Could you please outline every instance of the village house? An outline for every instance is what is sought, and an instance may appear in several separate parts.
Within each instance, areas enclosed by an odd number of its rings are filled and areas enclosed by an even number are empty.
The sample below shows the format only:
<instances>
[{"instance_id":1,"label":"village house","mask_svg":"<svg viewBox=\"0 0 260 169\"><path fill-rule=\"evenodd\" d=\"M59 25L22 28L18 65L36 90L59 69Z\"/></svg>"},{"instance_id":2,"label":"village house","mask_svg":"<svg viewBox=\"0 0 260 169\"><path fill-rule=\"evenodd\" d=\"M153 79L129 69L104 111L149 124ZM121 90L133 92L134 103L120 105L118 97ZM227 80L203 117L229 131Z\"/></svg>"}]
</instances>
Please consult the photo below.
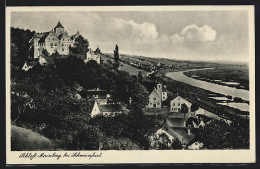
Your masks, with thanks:
<instances>
[{"instance_id":1,"label":"village house","mask_svg":"<svg viewBox=\"0 0 260 169\"><path fill-rule=\"evenodd\" d=\"M162 106L162 101L165 101L167 98L167 92L166 90L161 83L158 83L157 86L157 88L154 88L152 92L150 93L149 98L149 102L147 107L152 108L161 108Z\"/></svg>"},{"instance_id":2,"label":"village house","mask_svg":"<svg viewBox=\"0 0 260 169\"><path fill-rule=\"evenodd\" d=\"M91 47L88 52L86 54L86 59L83 61L86 63L91 60L95 60L99 65L101 62L101 52L98 46L97 49L94 51L92 51Z\"/></svg>"},{"instance_id":3,"label":"village house","mask_svg":"<svg viewBox=\"0 0 260 169\"><path fill-rule=\"evenodd\" d=\"M186 127L185 119L183 118L166 118L164 122L161 129L160 128L157 132L158 135L158 132L162 132L162 133L166 132L169 139L178 139L180 142L184 147L190 144L191 142L195 137L196 136L192 133L191 132L191 128L193 128L189 125L190 126Z\"/></svg>"},{"instance_id":4,"label":"village house","mask_svg":"<svg viewBox=\"0 0 260 169\"><path fill-rule=\"evenodd\" d=\"M181 108L182 103L183 104L187 104L186 105L188 108L188 112L192 111L191 110L191 107L192 103L191 103L185 99L180 96L175 97L172 101L171 99L170 106L170 112L180 112Z\"/></svg>"},{"instance_id":5,"label":"village house","mask_svg":"<svg viewBox=\"0 0 260 169\"><path fill-rule=\"evenodd\" d=\"M39 58L32 61L26 61L23 66L22 69L23 71L27 71L32 68L37 64L37 62L42 66L51 66L55 68L55 64L53 60L50 56L45 56L41 55L40 57L39 55Z\"/></svg>"},{"instance_id":6,"label":"village house","mask_svg":"<svg viewBox=\"0 0 260 169\"><path fill-rule=\"evenodd\" d=\"M92 118L98 115L109 116L116 116L114 115L119 114L126 113L127 111L126 107L119 103L115 104L101 104L96 101L95 102L93 108L91 112L91 116Z\"/></svg>"},{"instance_id":7,"label":"village house","mask_svg":"<svg viewBox=\"0 0 260 169\"><path fill-rule=\"evenodd\" d=\"M80 37L80 33L78 32L74 35L70 36L65 30L63 26L59 21L55 27L50 31L49 32L39 33L35 34L29 42L30 46L30 49L28 50L33 50L33 57L34 59L37 58L41 55L43 50L46 49L50 55L54 53L57 52L61 55L68 55L69 53L69 48L70 46L73 47L75 42L75 40L79 35Z\"/></svg>"},{"instance_id":8,"label":"village house","mask_svg":"<svg viewBox=\"0 0 260 169\"><path fill-rule=\"evenodd\" d=\"M23 66L22 69L23 71L27 71L34 67L37 63L38 62L32 61L33 62L26 61Z\"/></svg>"}]
</instances>

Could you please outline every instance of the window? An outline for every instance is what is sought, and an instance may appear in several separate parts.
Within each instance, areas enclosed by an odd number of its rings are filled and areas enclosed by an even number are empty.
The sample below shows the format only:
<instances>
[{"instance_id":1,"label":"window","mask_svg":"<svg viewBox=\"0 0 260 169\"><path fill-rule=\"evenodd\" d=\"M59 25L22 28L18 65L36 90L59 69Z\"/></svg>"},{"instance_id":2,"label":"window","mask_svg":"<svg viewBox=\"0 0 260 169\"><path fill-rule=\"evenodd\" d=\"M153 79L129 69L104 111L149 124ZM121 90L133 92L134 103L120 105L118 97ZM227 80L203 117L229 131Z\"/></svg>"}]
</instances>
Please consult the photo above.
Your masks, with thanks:
<instances>
[{"instance_id":1,"label":"window","mask_svg":"<svg viewBox=\"0 0 260 169\"><path fill-rule=\"evenodd\" d=\"M64 48L62 48L62 51L64 51Z\"/></svg>"},{"instance_id":2,"label":"window","mask_svg":"<svg viewBox=\"0 0 260 169\"><path fill-rule=\"evenodd\" d=\"M165 99L165 97L162 98Z\"/></svg>"},{"instance_id":3,"label":"window","mask_svg":"<svg viewBox=\"0 0 260 169\"><path fill-rule=\"evenodd\" d=\"M157 104L160 105L160 103Z\"/></svg>"},{"instance_id":4,"label":"window","mask_svg":"<svg viewBox=\"0 0 260 169\"><path fill-rule=\"evenodd\" d=\"M175 103L173 103L173 106L175 106Z\"/></svg>"},{"instance_id":5,"label":"window","mask_svg":"<svg viewBox=\"0 0 260 169\"><path fill-rule=\"evenodd\" d=\"M63 40L64 42L64 37Z\"/></svg>"},{"instance_id":6,"label":"window","mask_svg":"<svg viewBox=\"0 0 260 169\"><path fill-rule=\"evenodd\" d=\"M172 110L174 109L173 107Z\"/></svg>"},{"instance_id":7,"label":"window","mask_svg":"<svg viewBox=\"0 0 260 169\"><path fill-rule=\"evenodd\" d=\"M180 106L180 103L178 103L178 106Z\"/></svg>"},{"instance_id":8,"label":"window","mask_svg":"<svg viewBox=\"0 0 260 169\"><path fill-rule=\"evenodd\" d=\"M64 44L61 45L64 46Z\"/></svg>"},{"instance_id":9,"label":"window","mask_svg":"<svg viewBox=\"0 0 260 169\"><path fill-rule=\"evenodd\" d=\"M54 41L54 38L53 39Z\"/></svg>"},{"instance_id":10,"label":"window","mask_svg":"<svg viewBox=\"0 0 260 169\"><path fill-rule=\"evenodd\" d=\"M57 46L57 43L55 43L55 46Z\"/></svg>"},{"instance_id":11,"label":"window","mask_svg":"<svg viewBox=\"0 0 260 169\"><path fill-rule=\"evenodd\" d=\"M51 43L51 46L53 46L53 43Z\"/></svg>"},{"instance_id":12,"label":"window","mask_svg":"<svg viewBox=\"0 0 260 169\"><path fill-rule=\"evenodd\" d=\"M62 31L59 32L62 33Z\"/></svg>"},{"instance_id":13,"label":"window","mask_svg":"<svg viewBox=\"0 0 260 169\"><path fill-rule=\"evenodd\" d=\"M152 98L155 100L156 100L156 98Z\"/></svg>"}]
</instances>

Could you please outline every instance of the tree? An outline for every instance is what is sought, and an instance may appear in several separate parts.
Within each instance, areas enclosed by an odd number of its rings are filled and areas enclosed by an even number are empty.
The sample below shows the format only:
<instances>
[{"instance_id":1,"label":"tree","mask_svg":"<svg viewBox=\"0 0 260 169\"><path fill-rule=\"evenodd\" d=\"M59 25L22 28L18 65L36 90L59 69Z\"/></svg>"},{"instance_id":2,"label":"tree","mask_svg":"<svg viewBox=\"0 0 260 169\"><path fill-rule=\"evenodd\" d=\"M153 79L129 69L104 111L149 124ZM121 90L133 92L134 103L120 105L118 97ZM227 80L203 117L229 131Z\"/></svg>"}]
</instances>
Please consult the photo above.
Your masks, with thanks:
<instances>
[{"instance_id":1,"label":"tree","mask_svg":"<svg viewBox=\"0 0 260 169\"><path fill-rule=\"evenodd\" d=\"M169 137L164 133L162 133L158 135L156 134L152 134L154 135L150 136L150 145L149 149L164 150L174 150L181 149L183 148L181 142L177 139L171 139L173 140L169 139Z\"/></svg>"},{"instance_id":2,"label":"tree","mask_svg":"<svg viewBox=\"0 0 260 169\"><path fill-rule=\"evenodd\" d=\"M139 83L143 81L143 78L142 73L143 72L139 71L138 76L138 81Z\"/></svg>"},{"instance_id":3,"label":"tree","mask_svg":"<svg viewBox=\"0 0 260 169\"><path fill-rule=\"evenodd\" d=\"M18 55L18 48L16 44L11 44L11 58L16 59L17 59Z\"/></svg>"},{"instance_id":4,"label":"tree","mask_svg":"<svg viewBox=\"0 0 260 169\"><path fill-rule=\"evenodd\" d=\"M128 138L124 138L116 139L112 137L108 137L110 138L106 138L104 142L103 141L102 145L103 143L102 150L140 150L140 147L129 139Z\"/></svg>"},{"instance_id":5,"label":"tree","mask_svg":"<svg viewBox=\"0 0 260 169\"><path fill-rule=\"evenodd\" d=\"M27 30L16 28L11 27L11 48L14 48L10 50L12 51L12 52L11 59L12 60L18 60L23 61L23 62L27 60L29 55L29 48L30 44L28 43L35 33L35 31L31 31L27 29ZM17 49L17 55L15 55L16 47ZM15 57L16 56L18 57Z\"/></svg>"},{"instance_id":6,"label":"tree","mask_svg":"<svg viewBox=\"0 0 260 169\"><path fill-rule=\"evenodd\" d=\"M79 35L75 40L74 46L73 47L69 47L69 50L71 54L73 54L86 55L86 54L88 50L89 44L88 40L83 37L84 36Z\"/></svg>"},{"instance_id":7,"label":"tree","mask_svg":"<svg viewBox=\"0 0 260 169\"><path fill-rule=\"evenodd\" d=\"M119 66L119 49L117 43L114 51L114 67L117 69Z\"/></svg>"},{"instance_id":8,"label":"tree","mask_svg":"<svg viewBox=\"0 0 260 169\"><path fill-rule=\"evenodd\" d=\"M204 128L199 128L196 135L196 140L203 143L205 148L208 149L248 149L249 147L249 125L248 121L243 123L238 124L240 123L233 122L230 124L225 123L227 122L222 121L212 120L211 122L207 124Z\"/></svg>"},{"instance_id":9,"label":"tree","mask_svg":"<svg viewBox=\"0 0 260 169\"><path fill-rule=\"evenodd\" d=\"M149 102L149 94L145 87L142 85L138 83L134 83L131 89L131 93L130 95L132 99L131 107L130 108L132 112L134 112L138 113L142 112L142 108L146 107Z\"/></svg>"},{"instance_id":10,"label":"tree","mask_svg":"<svg viewBox=\"0 0 260 169\"><path fill-rule=\"evenodd\" d=\"M191 112L194 112L198 110L199 108L199 107L197 103L193 103L191 106Z\"/></svg>"},{"instance_id":11,"label":"tree","mask_svg":"<svg viewBox=\"0 0 260 169\"><path fill-rule=\"evenodd\" d=\"M181 113L185 114L184 115L184 120L185 118L186 113L188 113L188 108L186 104L184 102L181 106Z\"/></svg>"}]
</instances>

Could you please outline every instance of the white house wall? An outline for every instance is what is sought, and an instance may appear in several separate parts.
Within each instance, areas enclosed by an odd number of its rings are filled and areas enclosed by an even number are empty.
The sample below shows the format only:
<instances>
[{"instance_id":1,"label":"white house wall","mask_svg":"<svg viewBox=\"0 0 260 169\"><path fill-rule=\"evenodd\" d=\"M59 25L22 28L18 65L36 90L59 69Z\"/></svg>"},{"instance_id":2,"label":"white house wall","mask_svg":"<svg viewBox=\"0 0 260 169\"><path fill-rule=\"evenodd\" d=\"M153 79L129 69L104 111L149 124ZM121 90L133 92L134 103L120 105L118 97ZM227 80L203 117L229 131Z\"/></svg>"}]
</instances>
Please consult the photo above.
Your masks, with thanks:
<instances>
[{"instance_id":1,"label":"white house wall","mask_svg":"<svg viewBox=\"0 0 260 169\"><path fill-rule=\"evenodd\" d=\"M97 102L95 102L95 103L92 110L91 115L91 117L93 117L101 113L98 106Z\"/></svg>"},{"instance_id":2,"label":"white house wall","mask_svg":"<svg viewBox=\"0 0 260 169\"><path fill-rule=\"evenodd\" d=\"M181 105L185 103L187 105L189 113L191 111L191 107L192 103L191 103L179 96L178 96L170 102L170 112L177 112L181 109Z\"/></svg>"}]
</instances>

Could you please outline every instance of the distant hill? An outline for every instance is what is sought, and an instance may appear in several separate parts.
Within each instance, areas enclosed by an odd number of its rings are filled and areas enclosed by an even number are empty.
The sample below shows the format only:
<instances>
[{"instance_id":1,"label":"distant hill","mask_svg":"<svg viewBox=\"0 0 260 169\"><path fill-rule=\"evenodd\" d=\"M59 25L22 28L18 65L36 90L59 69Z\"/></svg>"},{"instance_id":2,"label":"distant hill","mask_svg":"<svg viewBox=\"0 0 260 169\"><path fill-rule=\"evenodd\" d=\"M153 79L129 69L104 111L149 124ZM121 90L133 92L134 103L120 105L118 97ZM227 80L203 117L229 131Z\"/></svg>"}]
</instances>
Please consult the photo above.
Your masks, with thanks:
<instances>
[{"instance_id":1,"label":"distant hill","mask_svg":"<svg viewBox=\"0 0 260 169\"><path fill-rule=\"evenodd\" d=\"M186 64L197 64L210 66L213 65L221 65L225 64L236 65L247 65L249 64L245 62L233 61L207 61L185 60L181 60L165 58L155 58L144 56L138 55L124 54L120 54L120 59L127 59L143 61L142 60L148 61L154 64L156 64L159 62L163 64L177 64L181 65ZM103 53L112 58L113 58L113 53Z\"/></svg>"}]
</instances>

